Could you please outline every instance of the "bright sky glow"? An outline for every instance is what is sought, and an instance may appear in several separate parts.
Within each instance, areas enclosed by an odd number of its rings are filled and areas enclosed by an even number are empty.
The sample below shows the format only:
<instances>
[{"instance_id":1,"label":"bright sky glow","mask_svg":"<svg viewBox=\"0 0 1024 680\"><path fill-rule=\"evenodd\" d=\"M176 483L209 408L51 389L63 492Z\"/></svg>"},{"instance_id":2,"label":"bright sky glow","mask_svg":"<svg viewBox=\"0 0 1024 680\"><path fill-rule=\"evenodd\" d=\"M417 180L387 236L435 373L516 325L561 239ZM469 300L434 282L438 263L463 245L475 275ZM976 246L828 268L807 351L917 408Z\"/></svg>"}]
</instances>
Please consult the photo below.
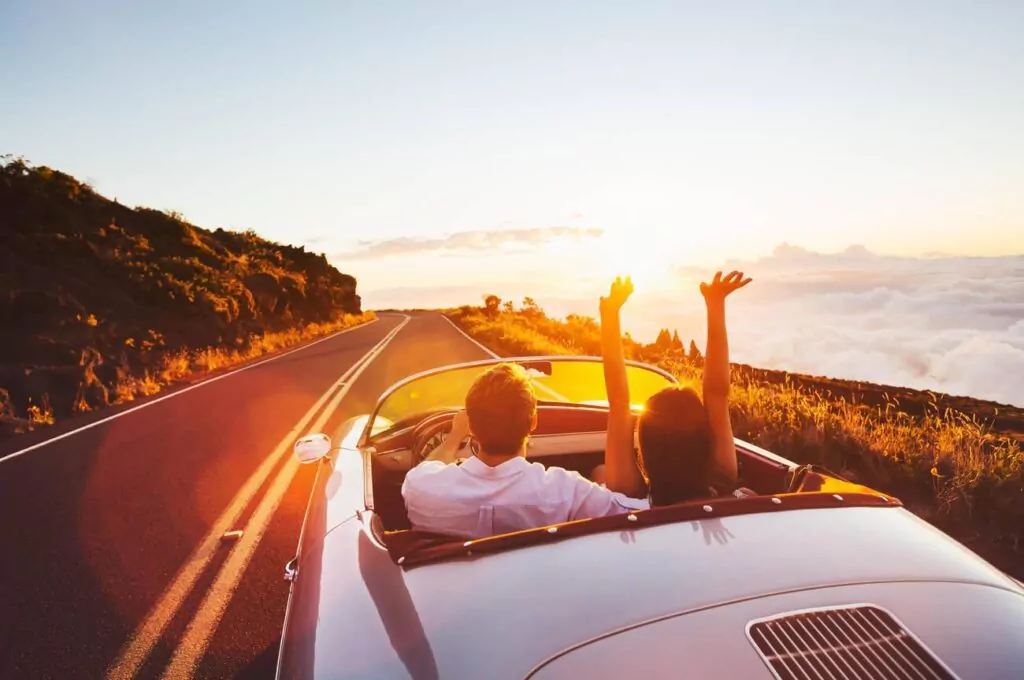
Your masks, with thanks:
<instances>
[{"instance_id":1,"label":"bright sky glow","mask_svg":"<svg viewBox=\"0 0 1024 680\"><path fill-rule=\"evenodd\" d=\"M359 278L363 295L397 287L444 289L467 302L464 286L519 285L522 295L571 295L621 272L633 274L638 286L668 286L670 267L765 254L784 241L831 252L855 242L887 255L1024 253L1024 2L815 2L580 2L81 3L77 2L5 3L0 10L0 75L6 105L0 108L0 149L70 172L125 203L177 210L200 226L254 229L275 240L307 244ZM603 236L544 236L551 227L598 230Z\"/></svg>"}]
</instances>

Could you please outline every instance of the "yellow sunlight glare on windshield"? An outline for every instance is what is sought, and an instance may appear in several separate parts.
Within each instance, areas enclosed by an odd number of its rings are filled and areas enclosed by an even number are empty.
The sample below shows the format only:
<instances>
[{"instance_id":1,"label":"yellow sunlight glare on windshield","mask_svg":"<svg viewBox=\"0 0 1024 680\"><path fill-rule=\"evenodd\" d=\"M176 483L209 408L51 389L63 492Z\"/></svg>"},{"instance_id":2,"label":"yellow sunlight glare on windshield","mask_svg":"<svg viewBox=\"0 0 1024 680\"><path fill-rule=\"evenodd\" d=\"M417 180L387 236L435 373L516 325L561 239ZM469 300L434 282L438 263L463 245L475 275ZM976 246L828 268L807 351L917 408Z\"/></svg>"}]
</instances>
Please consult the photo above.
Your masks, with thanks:
<instances>
[{"instance_id":1,"label":"yellow sunlight glare on windshield","mask_svg":"<svg viewBox=\"0 0 1024 680\"><path fill-rule=\"evenodd\" d=\"M378 433L404 419L434 410L463 408L470 387L487 366L475 365L443 370L423 376L400 386L384 398L375 419L386 419L391 422L386 426L375 420L371 426L371 432ZM578 360L552 358L550 359L523 359L521 363L527 368L538 400L542 402L561 402L608 407L602 363L596 359ZM627 365L626 372L633 412L640 413L643 409L643 403L654 394L674 383L671 377L645 366Z\"/></svg>"}]
</instances>

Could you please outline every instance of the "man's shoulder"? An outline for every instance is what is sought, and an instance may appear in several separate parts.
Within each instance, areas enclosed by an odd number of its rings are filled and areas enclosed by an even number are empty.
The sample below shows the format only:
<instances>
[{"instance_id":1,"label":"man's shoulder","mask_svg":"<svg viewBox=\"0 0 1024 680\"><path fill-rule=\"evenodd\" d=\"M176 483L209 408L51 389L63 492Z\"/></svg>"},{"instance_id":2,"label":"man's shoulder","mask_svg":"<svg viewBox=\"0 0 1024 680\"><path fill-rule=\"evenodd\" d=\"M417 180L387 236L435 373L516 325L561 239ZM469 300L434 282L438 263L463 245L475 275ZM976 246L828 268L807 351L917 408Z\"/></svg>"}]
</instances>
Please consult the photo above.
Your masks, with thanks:
<instances>
[{"instance_id":1,"label":"man's shoulder","mask_svg":"<svg viewBox=\"0 0 1024 680\"><path fill-rule=\"evenodd\" d=\"M539 469L538 474L542 474L547 478L555 481L599 489L605 490L605 487L593 481L581 473L577 471L557 466L550 466L546 467L540 463L533 463Z\"/></svg>"},{"instance_id":2,"label":"man's shoulder","mask_svg":"<svg viewBox=\"0 0 1024 680\"><path fill-rule=\"evenodd\" d=\"M436 460L429 460L421 462L410 469L406 474L406 479L417 476L437 474L452 468L458 467L453 463L446 463Z\"/></svg>"}]
</instances>

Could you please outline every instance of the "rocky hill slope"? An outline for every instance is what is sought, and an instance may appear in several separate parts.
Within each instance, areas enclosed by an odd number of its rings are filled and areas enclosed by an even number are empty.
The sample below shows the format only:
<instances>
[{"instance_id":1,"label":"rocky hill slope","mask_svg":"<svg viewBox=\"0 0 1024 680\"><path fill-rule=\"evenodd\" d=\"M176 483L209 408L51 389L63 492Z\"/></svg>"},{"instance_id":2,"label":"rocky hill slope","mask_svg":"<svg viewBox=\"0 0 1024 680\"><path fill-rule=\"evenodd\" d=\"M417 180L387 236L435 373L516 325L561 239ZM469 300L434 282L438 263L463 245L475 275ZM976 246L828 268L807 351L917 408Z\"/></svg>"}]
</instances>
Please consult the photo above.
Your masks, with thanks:
<instances>
[{"instance_id":1,"label":"rocky hill slope","mask_svg":"<svg viewBox=\"0 0 1024 680\"><path fill-rule=\"evenodd\" d=\"M194 368L199 349L205 352L206 368L259 352L254 346L274 334L308 335L307 327L319 332L359 321L361 312L356 279L335 269L323 255L268 241L251 232L211 231L190 224L178 214L121 205L94 192L89 186L64 173L9 157L0 158L0 415L9 422L24 418L42 420L88 410L158 389L162 371L184 375Z\"/></svg>"}]
</instances>

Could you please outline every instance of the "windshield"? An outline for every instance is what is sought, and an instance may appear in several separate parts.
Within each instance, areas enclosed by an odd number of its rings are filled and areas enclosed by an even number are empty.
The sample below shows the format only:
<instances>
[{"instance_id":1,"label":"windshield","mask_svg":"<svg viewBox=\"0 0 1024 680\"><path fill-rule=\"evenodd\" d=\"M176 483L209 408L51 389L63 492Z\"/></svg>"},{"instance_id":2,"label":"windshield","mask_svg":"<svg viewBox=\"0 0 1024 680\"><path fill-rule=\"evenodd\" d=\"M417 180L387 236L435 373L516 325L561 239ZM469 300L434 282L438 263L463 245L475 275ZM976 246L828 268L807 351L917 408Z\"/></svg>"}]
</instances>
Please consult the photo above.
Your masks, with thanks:
<instances>
[{"instance_id":1,"label":"windshield","mask_svg":"<svg viewBox=\"0 0 1024 680\"><path fill-rule=\"evenodd\" d=\"M371 440L376 436L405 427L432 412L464 407L466 394L476 377L489 368L503 361L513 361L525 367L531 376L539 402L607 406L607 399L602 362L596 358L544 357L488 360L413 376L385 393L366 425ZM648 398L665 387L675 384L675 379L668 373L653 367L635 362L627 362L627 377L633 409L638 410Z\"/></svg>"}]
</instances>

